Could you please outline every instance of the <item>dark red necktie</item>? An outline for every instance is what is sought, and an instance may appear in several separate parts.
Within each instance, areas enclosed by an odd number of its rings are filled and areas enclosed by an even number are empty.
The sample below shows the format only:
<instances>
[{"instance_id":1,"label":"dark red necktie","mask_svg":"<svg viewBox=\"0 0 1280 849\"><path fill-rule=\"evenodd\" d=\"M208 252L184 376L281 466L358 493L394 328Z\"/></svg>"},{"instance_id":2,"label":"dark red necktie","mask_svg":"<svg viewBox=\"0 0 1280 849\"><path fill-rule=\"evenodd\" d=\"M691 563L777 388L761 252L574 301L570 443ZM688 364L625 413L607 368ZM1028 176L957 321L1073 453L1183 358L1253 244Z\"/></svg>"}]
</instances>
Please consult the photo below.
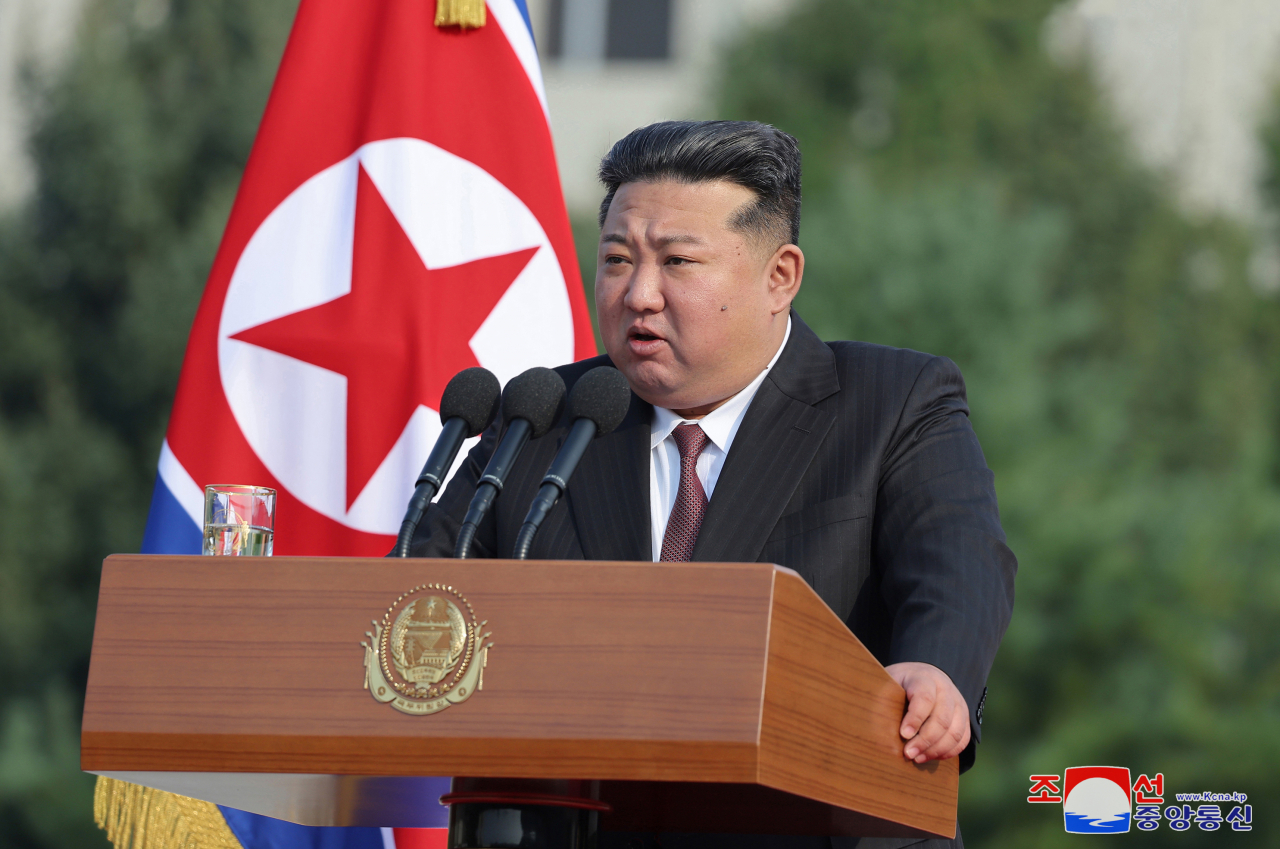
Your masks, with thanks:
<instances>
[{"instance_id":1,"label":"dark red necktie","mask_svg":"<svg viewBox=\"0 0 1280 849\"><path fill-rule=\"evenodd\" d=\"M708 437L698 424L681 424L674 429L672 436L679 450L681 465L680 479L677 497L666 526L661 551L661 561L672 562L686 562L691 558L708 501L702 484L696 472L696 464L699 456L708 442Z\"/></svg>"}]
</instances>

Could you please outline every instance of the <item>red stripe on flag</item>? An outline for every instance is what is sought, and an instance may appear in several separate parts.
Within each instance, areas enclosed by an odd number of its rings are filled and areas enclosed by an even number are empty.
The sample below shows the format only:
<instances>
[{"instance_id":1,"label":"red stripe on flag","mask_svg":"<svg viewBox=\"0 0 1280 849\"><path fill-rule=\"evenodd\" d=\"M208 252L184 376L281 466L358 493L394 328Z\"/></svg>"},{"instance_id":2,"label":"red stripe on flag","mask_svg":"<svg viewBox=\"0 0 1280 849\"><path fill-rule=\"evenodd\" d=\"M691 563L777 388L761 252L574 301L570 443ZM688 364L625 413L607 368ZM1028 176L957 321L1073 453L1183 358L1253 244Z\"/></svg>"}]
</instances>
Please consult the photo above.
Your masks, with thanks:
<instances>
[{"instance_id":1,"label":"red stripe on flag","mask_svg":"<svg viewBox=\"0 0 1280 849\"><path fill-rule=\"evenodd\" d=\"M430 829L420 828L394 828L393 833L395 844L395 849L447 849L448 828L434 828Z\"/></svg>"}]
</instances>

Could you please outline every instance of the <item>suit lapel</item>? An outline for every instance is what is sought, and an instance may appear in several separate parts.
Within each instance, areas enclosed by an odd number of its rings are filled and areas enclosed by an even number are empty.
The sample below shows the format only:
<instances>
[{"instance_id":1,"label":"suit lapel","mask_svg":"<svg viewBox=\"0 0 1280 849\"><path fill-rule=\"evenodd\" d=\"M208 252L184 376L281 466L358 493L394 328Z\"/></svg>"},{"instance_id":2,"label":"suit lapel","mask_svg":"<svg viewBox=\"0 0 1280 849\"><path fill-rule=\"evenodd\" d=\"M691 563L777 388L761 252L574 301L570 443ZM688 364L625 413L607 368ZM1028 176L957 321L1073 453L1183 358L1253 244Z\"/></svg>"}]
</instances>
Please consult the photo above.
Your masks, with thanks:
<instances>
[{"instance_id":1,"label":"suit lapel","mask_svg":"<svg viewBox=\"0 0 1280 849\"><path fill-rule=\"evenodd\" d=\"M692 557L696 562L754 562L835 420L830 414L783 395L773 383L766 379L753 401L733 442L704 517Z\"/></svg>"},{"instance_id":2,"label":"suit lapel","mask_svg":"<svg viewBox=\"0 0 1280 849\"><path fill-rule=\"evenodd\" d=\"M706 512L691 559L703 562L755 562L836 418L812 405L840 390L833 352L792 312L792 335L785 351L758 390L733 441Z\"/></svg>"},{"instance_id":3,"label":"suit lapel","mask_svg":"<svg viewBox=\"0 0 1280 849\"><path fill-rule=\"evenodd\" d=\"M649 460L652 407L633 394L631 406L622 424L613 432L597 439L585 453L566 491L585 560L645 561L651 559L651 543L649 489Z\"/></svg>"}]
</instances>

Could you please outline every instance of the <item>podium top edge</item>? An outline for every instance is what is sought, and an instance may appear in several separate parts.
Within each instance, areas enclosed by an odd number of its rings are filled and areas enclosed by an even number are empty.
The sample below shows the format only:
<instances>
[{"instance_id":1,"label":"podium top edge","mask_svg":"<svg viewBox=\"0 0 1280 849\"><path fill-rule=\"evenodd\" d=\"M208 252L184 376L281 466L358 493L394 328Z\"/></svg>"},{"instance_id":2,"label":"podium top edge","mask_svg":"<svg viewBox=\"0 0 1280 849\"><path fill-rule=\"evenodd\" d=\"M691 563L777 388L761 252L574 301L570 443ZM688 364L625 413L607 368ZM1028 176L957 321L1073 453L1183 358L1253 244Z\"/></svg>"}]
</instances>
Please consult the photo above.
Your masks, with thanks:
<instances>
[{"instance_id":1,"label":"podium top edge","mask_svg":"<svg viewBox=\"0 0 1280 849\"><path fill-rule=\"evenodd\" d=\"M700 568L765 569L799 577L797 571L778 564L758 562L683 562L600 560L555 560L469 559L462 561L451 558L407 558L367 557L343 555L274 555L263 557L238 557L233 559L244 563L271 562L292 563L322 561L329 563L433 563L448 564L464 562L469 565L484 566L516 564L529 565L541 565L560 564L578 566L586 565L606 567ZM132 561L153 562L204 560L206 556L190 554L150 554L121 552L108 555L103 563Z\"/></svg>"}]
</instances>

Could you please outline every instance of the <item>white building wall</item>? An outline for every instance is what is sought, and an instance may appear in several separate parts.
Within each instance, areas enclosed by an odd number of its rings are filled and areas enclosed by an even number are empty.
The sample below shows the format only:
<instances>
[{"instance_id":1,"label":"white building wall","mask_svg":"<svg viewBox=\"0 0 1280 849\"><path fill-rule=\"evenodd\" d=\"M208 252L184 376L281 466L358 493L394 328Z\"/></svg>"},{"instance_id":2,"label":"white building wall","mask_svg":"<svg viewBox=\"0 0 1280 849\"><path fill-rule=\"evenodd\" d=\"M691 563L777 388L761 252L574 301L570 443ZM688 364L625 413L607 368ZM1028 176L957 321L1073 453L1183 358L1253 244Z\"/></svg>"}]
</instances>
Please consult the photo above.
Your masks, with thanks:
<instances>
[{"instance_id":1,"label":"white building wall","mask_svg":"<svg viewBox=\"0 0 1280 849\"><path fill-rule=\"evenodd\" d=\"M1261 209L1257 188L1264 164L1257 129L1272 104L1280 61L1280 2L1276 0L1074 0L1063 4L1046 26L1048 48L1065 59L1087 54L1139 154L1146 162L1171 174L1185 206L1193 212L1220 213L1256 220Z\"/></svg>"},{"instance_id":2,"label":"white building wall","mask_svg":"<svg viewBox=\"0 0 1280 849\"><path fill-rule=\"evenodd\" d=\"M1189 209L1256 219L1261 209L1256 183L1264 165L1256 131L1280 79L1280 0L1067 0L1046 26L1046 44L1059 54L1089 55L1139 153L1147 162L1170 173ZM745 26L774 20L797 0L673 0L672 57L669 61L606 61L597 55L555 60L544 57L544 71L563 185L571 210L593 209L600 196L594 169L607 147L631 129L657 120L708 116L717 51ZM0 209L13 207L34 185L34 173L24 145L30 125L23 73L50 74L71 46L83 0L0 0ZM564 0L566 12L600 24L604 0ZM528 0L539 44L546 44L550 0ZM137 0L140 13L164 5L165 0Z\"/></svg>"},{"instance_id":3,"label":"white building wall","mask_svg":"<svg viewBox=\"0 0 1280 849\"><path fill-rule=\"evenodd\" d=\"M1263 162L1256 132L1280 77L1280 0L1067 0L1046 26L1046 42L1051 51L1089 57L1141 159L1170 173L1187 208L1194 212L1222 213L1252 220L1260 214L1257 186ZM784 13L794 0L674 0L673 57L670 62L607 62L601 59L544 60L544 70L564 187L571 210L589 209L600 196L593 169L610 144L631 129L656 120L707 116L717 49L748 24L767 21ZM545 45L549 0L528 0L540 43ZM599 13L604 0L565 0L567 12L588 7Z\"/></svg>"},{"instance_id":4,"label":"white building wall","mask_svg":"<svg viewBox=\"0 0 1280 849\"><path fill-rule=\"evenodd\" d=\"M35 174L25 146L30 124L30 113L25 78L34 75L37 79L55 69L72 42L83 0L0 0L0 210L12 208L34 187Z\"/></svg>"},{"instance_id":5,"label":"white building wall","mask_svg":"<svg viewBox=\"0 0 1280 849\"><path fill-rule=\"evenodd\" d=\"M717 50L749 24L765 22L780 15L794 0L673 0L671 59L667 61L605 61L602 57L550 59L543 50L542 65L562 182L569 208L575 212L595 209L603 195L595 174L600 159L613 143L635 128L660 120L708 117ZM546 0L528 0L538 45L547 45L550 3ZM604 8L604 0L565 0L566 14L588 5L596 12Z\"/></svg>"}]
</instances>

